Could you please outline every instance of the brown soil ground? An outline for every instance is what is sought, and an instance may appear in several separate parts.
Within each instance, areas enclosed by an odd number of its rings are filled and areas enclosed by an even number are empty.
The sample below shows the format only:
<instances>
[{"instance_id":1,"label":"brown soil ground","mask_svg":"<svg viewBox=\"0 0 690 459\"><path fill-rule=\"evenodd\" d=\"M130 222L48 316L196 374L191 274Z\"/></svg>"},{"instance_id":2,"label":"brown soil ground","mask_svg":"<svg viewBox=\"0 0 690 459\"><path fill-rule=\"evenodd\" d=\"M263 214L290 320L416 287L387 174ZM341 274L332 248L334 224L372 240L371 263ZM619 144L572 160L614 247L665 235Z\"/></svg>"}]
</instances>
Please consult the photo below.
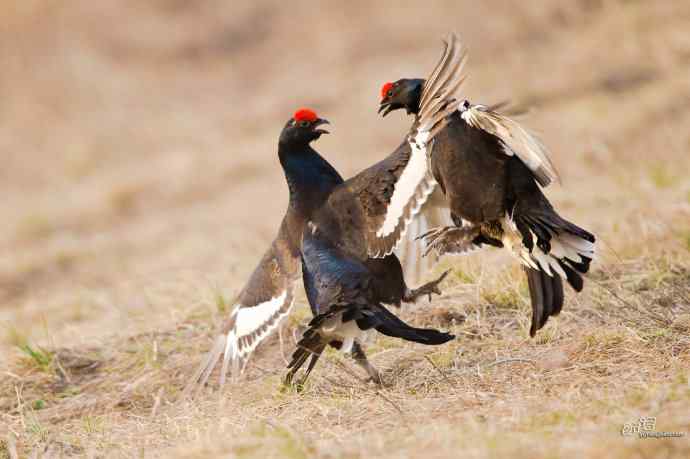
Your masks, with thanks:
<instances>
[{"instance_id":1,"label":"brown soil ground","mask_svg":"<svg viewBox=\"0 0 690 459\"><path fill-rule=\"evenodd\" d=\"M690 3L601 0L530 2L294 2L25 0L0 2L0 429L0 457L180 457L297 458L608 457L623 458L690 457ZM256 353L243 380L218 392L216 382L192 401L180 399L180 391L211 342L213 330L274 234L286 205L287 191L276 156L277 135L296 107L311 106L333 122L333 133L316 146L347 177L392 151L411 122L398 112L381 121L376 113L380 84L404 76L424 76L438 57L441 36L453 29L462 35L471 52L465 94L474 102L511 101L535 109L523 122L541 133L564 180L547 191L563 215L598 234L600 254L582 294L568 296L564 311L533 339L528 338L529 300L520 269L509 259L489 252L442 262L455 268L441 299L404 308L402 315L409 322L452 329L459 337L448 345L430 348L377 337L368 347L373 363L383 370L388 386L381 388L362 382L363 374L348 358L329 352L302 393L280 389L285 365L276 336ZM621 435L622 427L642 417L656 417L655 431L686 433L684 438L648 439ZM293 333L309 314L303 294L286 328L285 354L294 346Z\"/></svg>"}]
</instances>

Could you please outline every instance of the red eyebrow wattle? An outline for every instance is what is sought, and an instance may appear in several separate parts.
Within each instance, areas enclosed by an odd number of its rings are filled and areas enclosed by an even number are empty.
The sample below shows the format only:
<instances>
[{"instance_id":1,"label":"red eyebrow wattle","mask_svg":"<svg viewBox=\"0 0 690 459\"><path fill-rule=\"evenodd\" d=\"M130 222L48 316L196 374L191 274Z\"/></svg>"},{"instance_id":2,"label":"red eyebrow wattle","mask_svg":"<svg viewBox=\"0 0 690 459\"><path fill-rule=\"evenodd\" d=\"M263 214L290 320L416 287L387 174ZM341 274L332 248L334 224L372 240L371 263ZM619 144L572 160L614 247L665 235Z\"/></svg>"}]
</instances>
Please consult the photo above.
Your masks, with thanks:
<instances>
[{"instance_id":1,"label":"red eyebrow wattle","mask_svg":"<svg viewBox=\"0 0 690 459\"><path fill-rule=\"evenodd\" d=\"M388 91L393 87L393 83L389 82L388 82L384 84L381 89L381 99L385 98Z\"/></svg>"},{"instance_id":2,"label":"red eyebrow wattle","mask_svg":"<svg viewBox=\"0 0 690 459\"><path fill-rule=\"evenodd\" d=\"M310 109L306 108L301 108L294 113L293 118L297 121L304 121L313 122L318 118L316 112Z\"/></svg>"}]
</instances>

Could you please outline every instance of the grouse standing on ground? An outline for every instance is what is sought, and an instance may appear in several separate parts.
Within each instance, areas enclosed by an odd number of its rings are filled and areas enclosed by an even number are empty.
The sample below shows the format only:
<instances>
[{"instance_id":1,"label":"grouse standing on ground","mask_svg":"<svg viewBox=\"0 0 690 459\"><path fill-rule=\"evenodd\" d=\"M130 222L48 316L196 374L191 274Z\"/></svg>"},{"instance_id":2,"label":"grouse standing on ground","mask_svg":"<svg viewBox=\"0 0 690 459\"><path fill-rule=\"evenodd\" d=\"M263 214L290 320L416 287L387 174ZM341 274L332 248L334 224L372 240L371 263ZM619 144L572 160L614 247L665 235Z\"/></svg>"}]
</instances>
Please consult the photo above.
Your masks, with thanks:
<instances>
[{"instance_id":1,"label":"grouse standing on ground","mask_svg":"<svg viewBox=\"0 0 690 459\"><path fill-rule=\"evenodd\" d=\"M234 303L229 319L224 323L214 345L188 385L187 391L205 383L222 355L221 382L223 384L230 365L235 376L242 372L243 365L257 345L279 326L280 321L290 313L293 300L293 285L299 276L301 257L300 251L302 234L307 221L312 220L321 228L320 234L327 236L332 248L329 254L337 253L344 254L366 268L366 286L360 295L371 302L370 308L379 307L380 303L399 305L402 301L413 302L423 295L440 294L438 286L447 273L417 289L408 289L398 258L391 251L397 239L391 238L382 242L377 240L376 229L385 217L395 232L404 233L404 227L417 210L402 206L394 218L386 215L386 207L393 194L393 184L402 172L409 157L398 150L386 159L344 182L335 169L308 144L326 132L318 127L327 122L318 118L312 110L303 109L296 112L281 133L279 144L279 157L289 186L290 196L289 206L276 238ZM359 343L354 342L352 348L353 356L368 372L373 379L379 379L378 373L367 361ZM311 296L310 300L315 313L320 313L327 305ZM313 274L318 277L327 276L321 267ZM333 294L331 284L327 297ZM338 346L338 340L331 340L334 346Z\"/></svg>"},{"instance_id":2,"label":"grouse standing on ground","mask_svg":"<svg viewBox=\"0 0 690 459\"><path fill-rule=\"evenodd\" d=\"M489 107L462 102L450 93L440 93L435 100L427 95L436 82L428 79L402 79L382 86L379 112L384 116L393 110L402 109L415 116L413 127L427 116L429 104L446 105L453 109L441 130L434 138L433 150L424 158L412 148L413 159L408 164L417 178L431 173L445 195L454 225L436 228L423 235L429 249L440 255L447 253L462 253L486 245L508 248L520 261L526 272L533 311L530 336L544 326L549 317L560 312L564 302L562 277L578 292L583 288L582 274L587 272L594 254L595 235L560 217L540 189L559 177L548 157L546 149L540 140L513 120ZM466 51L452 33L445 43L444 59L441 68L449 66L461 68L466 59Z\"/></svg>"},{"instance_id":3,"label":"grouse standing on ground","mask_svg":"<svg viewBox=\"0 0 690 459\"><path fill-rule=\"evenodd\" d=\"M286 154L292 138L299 133L304 137L305 149L310 149L308 144L328 131L318 128L326 121L317 119L314 113L309 110L298 110L283 130L279 144L279 159L286 170L295 170L295 174L307 173L304 167L310 167L310 176L318 176L320 180L309 182L288 180L290 195L288 207L276 237L253 272L246 284L234 301L230 315L223 324L212 348L195 373L184 392L190 392L197 384L204 385L221 357L224 356L220 376L220 384L223 385L231 363L233 374L237 375L242 371L240 364L246 361L259 343L278 328L282 320L288 316L292 308L294 297L294 283L300 278L301 270L300 248L303 228L313 209L321 205L332 189L343 182L342 177L329 163L312 150L316 156L307 164L300 164L300 156Z\"/></svg>"},{"instance_id":4,"label":"grouse standing on ground","mask_svg":"<svg viewBox=\"0 0 690 459\"><path fill-rule=\"evenodd\" d=\"M305 288L314 316L298 345L288 366L289 371L285 379L286 384L291 384L295 374L311 355L311 360L300 382L305 382L325 347L330 344L344 352L352 352L353 356L367 371L374 382L381 383L381 378L377 370L368 362L359 342L366 331L373 329L385 335L428 345L439 345L453 339L453 335L432 329L423 329L411 327L385 308L382 302L387 300L387 294L381 288L377 272L371 270L369 265L348 253L314 222L310 221L304 233L302 245L302 267Z\"/></svg>"}]
</instances>

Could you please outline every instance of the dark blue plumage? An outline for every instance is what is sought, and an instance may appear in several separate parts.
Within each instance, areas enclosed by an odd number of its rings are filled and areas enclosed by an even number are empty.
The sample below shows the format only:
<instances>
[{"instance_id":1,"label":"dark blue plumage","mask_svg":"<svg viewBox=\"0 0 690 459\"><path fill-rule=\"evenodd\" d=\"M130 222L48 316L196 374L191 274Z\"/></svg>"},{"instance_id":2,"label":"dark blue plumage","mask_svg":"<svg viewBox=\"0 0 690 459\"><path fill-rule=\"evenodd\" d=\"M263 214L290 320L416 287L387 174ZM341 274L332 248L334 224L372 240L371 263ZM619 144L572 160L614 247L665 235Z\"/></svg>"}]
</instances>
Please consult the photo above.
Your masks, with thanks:
<instances>
[{"instance_id":1,"label":"dark blue plumage","mask_svg":"<svg viewBox=\"0 0 690 459\"><path fill-rule=\"evenodd\" d=\"M327 344L346 351L352 351L358 362L367 370L374 381L380 382L381 378L377 370L368 362L359 342L363 332L373 329L385 335L428 345L439 345L453 339L453 335L436 330L411 327L389 311L379 302L373 275L364 263L346 254L320 230L314 223L310 222L304 232L302 246L302 264L304 284L314 316L298 345L288 366L290 370L286 376L286 383L291 384L295 374L311 355L311 360L301 382L306 380Z\"/></svg>"},{"instance_id":2,"label":"dark blue plumage","mask_svg":"<svg viewBox=\"0 0 690 459\"><path fill-rule=\"evenodd\" d=\"M310 213L320 205L337 185L341 184L344 180L331 164L308 145L302 149L295 150L290 144L286 145L279 144L279 159L284 170L290 193L290 206L306 210Z\"/></svg>"}]
</instances>

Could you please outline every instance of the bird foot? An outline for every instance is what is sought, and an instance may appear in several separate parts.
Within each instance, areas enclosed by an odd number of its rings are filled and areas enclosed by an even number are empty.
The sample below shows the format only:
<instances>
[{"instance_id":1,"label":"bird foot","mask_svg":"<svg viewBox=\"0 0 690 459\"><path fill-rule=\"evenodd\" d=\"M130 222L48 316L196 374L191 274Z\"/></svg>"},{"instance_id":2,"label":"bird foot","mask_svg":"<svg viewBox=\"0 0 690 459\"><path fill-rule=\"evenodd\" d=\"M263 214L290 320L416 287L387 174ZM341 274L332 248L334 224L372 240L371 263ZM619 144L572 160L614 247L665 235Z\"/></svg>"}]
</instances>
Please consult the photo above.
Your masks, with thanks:
<instances>
[{"instance_id":1,"label":"bird foot","mask_svg":"<svg viewBox=\"0 0 690 459\"><path fill-rule=\"evenodd\" d=\"M473 248L473 241L480 233L478 228L473 226L469 227L446 226L435 228L419 236L417 239L423 239L427 246L422 256L427 256L431 251L435 251L438 257L448 253L461 253Z\"/></svg>"},{"instance_id":2,"label":"bird foot","mask_svg":"<svg viewBox=\"0 0 690 459\"><path fill-rule=\"evenodd\" d=\"M387 381L383 378L382 373L372 366L368 366L367 371L369 377L363 381L367 384L372 384L380 388L387 387L391 387L393 382Z\"/></svg>"},{"instance_id":3,"label":"bird foot","mask_svg":"<svg viewBox=\"0 0 690 459\"><path fill-rule=\"evenodd\" d=\"M385 382L382 377L381 375L375 376L377 377L371 376L364 381L368 384L372 384L380 388L389 387L393 386L391 382Z\"/></svg>"},{"instance_id":4,"label":"bird foot","mask_svg":"<svg viewBox=\"0 0 690 459\"><path fill-rule=\"evenodd\" d=\"M304 391L306 381L306 377L299 378L298 380L295 380L295 372L289 371L284 378L282 382L282 386L281 391L287 391L291 390L297 393L300 393Z\"/></svg>"},{"instance_id":5,"label":"bird foot","mask_svg":"<svg viewBox=\"0 0 690 459\"><path fill-rule=\"evenodd\" d=\"M408 291L403 298L403 301L408 302L414 303L418 298L427 295L430 302L433 294L441 295L442 293L438 285L446 278L450 271L451 270L447 270L438 277L438 278L419 287Z\"/></svg>"}]
</instances>

